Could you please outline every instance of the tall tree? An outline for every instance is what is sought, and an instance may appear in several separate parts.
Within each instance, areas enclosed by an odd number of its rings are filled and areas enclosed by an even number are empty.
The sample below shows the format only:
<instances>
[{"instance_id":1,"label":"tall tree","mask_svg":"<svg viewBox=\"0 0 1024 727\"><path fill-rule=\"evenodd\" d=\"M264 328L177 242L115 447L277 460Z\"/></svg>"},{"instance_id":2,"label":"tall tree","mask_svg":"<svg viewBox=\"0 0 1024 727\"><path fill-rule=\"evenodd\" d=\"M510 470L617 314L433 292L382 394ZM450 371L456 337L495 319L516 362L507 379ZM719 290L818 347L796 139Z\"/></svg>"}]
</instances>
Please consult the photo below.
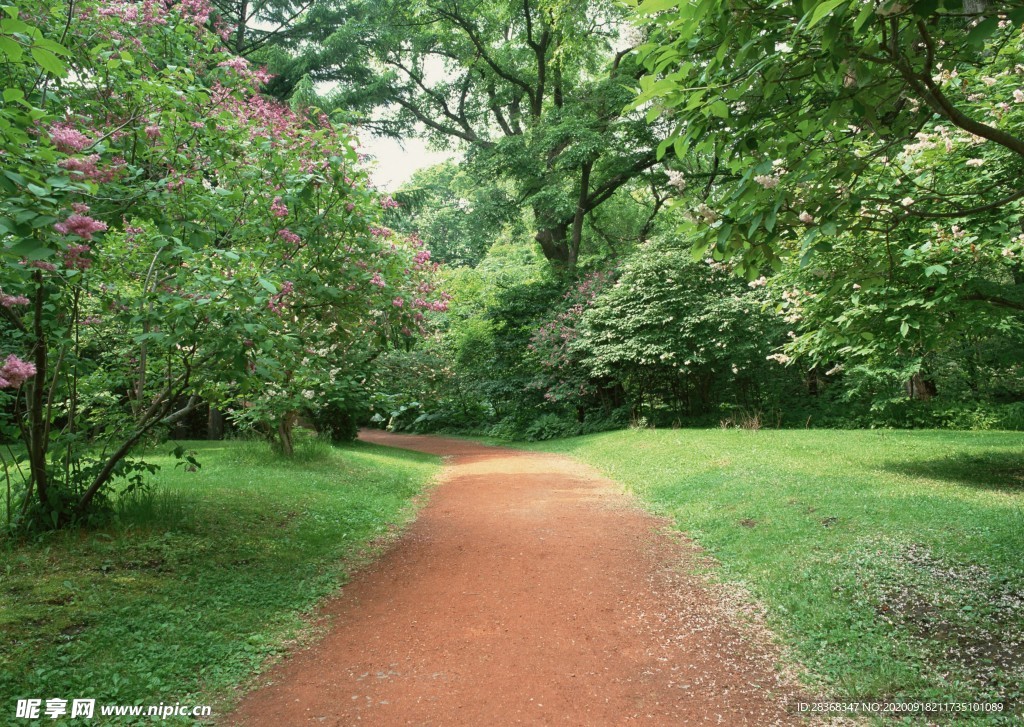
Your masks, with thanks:
<instances>
[{"instance_id":1,"label":"tall tree","mask_svg":"<svg viewBox=\"0 0 1024 727\"><path fill-rule=\"evenodd\" d=\"M361 20L343 25L314 52L310 72L315 81L339 81L338 105L373 109L367 126L386 135L425 133L441 144L466 146L467 160L483 176L510 179L516 191L516 203L532 212L535 237L548 260L571 268L577 262L586 217L630 180L656 164L651 126L638 113L622 114L640 70L618 32L625 26L618 5L606 0L572 3L561 0L412 0L362 0L354 12ZM336 62L331 49L361 46L366 50L362 64L352 64L345 54Z\"/></svg>"}]
</instances>

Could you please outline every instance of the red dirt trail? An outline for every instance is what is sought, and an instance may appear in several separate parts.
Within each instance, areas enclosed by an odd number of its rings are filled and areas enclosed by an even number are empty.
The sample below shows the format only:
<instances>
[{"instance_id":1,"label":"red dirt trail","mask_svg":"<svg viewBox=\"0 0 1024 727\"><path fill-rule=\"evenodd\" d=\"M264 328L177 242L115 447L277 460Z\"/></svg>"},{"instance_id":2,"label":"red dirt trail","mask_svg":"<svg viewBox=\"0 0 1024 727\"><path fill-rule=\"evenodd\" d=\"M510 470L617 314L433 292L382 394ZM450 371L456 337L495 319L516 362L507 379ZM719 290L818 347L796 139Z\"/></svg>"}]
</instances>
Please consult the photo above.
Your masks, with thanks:
<instances>
[{"instance_id":1,"label":"red dirt trail","mask_svg":"<svg viewBox=\"0 0 1024 727\"><path fill-rule=\"evenodd\" d=\"M743 725L802 724L792 706L798 690L774 668L778 657L759 631L738 626L736 616L691 571L701 557L692 544L667 532L667 522L642 512L619 486L570 458L486 446L459 440L364 431L363 441L447 456L447 468L415 522L379 560L356 575L323 609L331 628L319 643L291 655L265 674L267 685L249 693L226 723L246 727L308 725L468 725Z\"/></svg>"}]
</instances>

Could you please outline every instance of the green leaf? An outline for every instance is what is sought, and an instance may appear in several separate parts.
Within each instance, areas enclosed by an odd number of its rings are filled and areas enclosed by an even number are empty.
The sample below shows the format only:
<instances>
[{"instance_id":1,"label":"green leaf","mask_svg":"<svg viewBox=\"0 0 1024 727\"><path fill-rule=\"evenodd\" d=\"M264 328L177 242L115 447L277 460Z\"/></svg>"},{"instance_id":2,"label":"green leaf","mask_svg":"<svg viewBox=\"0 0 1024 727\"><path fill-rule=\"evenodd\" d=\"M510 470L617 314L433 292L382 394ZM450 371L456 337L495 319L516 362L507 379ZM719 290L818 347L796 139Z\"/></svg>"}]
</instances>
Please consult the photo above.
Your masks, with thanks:
<instances>
[{"instance_id":1,"label":"green leaf","mask_svg":"<svg viewBox=\"0 0 1024 727\"><path fill-rule=\"evenodd\" d=\"M837 8L842 5L848 2L848 0L828 0L817 6L811 14L810 19L807 25L807 29L812 28Z\"/></svg>"},{"instance_id":2,"label":"green leaf","mask_svg":"<svg viewBox=\"0 0 1024 727\"><path fill-rule=\"evenodd\" d=\"M995 31L998 26L998 18L994 15L983 20L969 32L964 42L967 46L976 50L980 50L990 35Z\"/></svg>"},{"instance_id":3,"label":"green leaf","mask_svg":"<svg viewBox=\"0 0 1024 727\"><path fill-rule=\"evenodd\" d=\"M36 46L31 47L31 54L33 58L39 65L42 69L55 76L63 76L66 71L64 63L52 52Z\"/></svg>"},{"instance_id":4,"label":"green leaf","mask_svg":"<svg viewBox=\"0 0 1024 727\"><path fill-rule=\"evenodd\" d=\"M57 55L67 56L71 54L66 48L57 42L47 38L39 38L34 41L34 45L41 48L49 51Z\"/></svg>"},{"instance_id":5,"label":"green leaf","mask_svg":"<svg viewBox=\"0 0 1024 727\"><path fill-rule=\"evenodd\" d=\"M711 114L720 118L729 118L729 113L728 106L723 100L716 100L708 107Z\"/></svg>"},{"instance_id":6,"label":"green leaf","mask_svg":"<svg viewBox=\"0 0 1024 727\"><path fill-rule=\"evenodd\" d=\"M0 36L0 50L12 61L17 62L23 57L23 50L22 46L10 37Z\"/></svg>"},{"instance_id":7,"label":"green leaf","mask_svg":"<svg viewBox=\"0 0 1024 727\"><path fill-rule=\"evenodd\" d=\"M867 3L858 15L853 24L853 30L856 35L864 26L874 15L875 8L873 4Z\"/></svg>"},{"instance_id":8,"label":"green leaf","mask_svg":"<svg viewBox=\"0 0 1024 727\"><path fill-rule=\"evenodd\" d=\"M906 337L909 333L910 327L907 321L902 321L900 328L900 332L902 337Z\"/></svg>"},{"instance_id":9,"label":"green leaf","mask_svg":"<svg viewBox=\"0 0 1024 727\"><path fill-rule=\"evenodd\" d=\"M940 264L935 264L937 265L932 265L925 268L924 273L926 277L930 277L936 274L944 275L948 273L948 269L944 266Z\"/></svg>"}]
</instances>

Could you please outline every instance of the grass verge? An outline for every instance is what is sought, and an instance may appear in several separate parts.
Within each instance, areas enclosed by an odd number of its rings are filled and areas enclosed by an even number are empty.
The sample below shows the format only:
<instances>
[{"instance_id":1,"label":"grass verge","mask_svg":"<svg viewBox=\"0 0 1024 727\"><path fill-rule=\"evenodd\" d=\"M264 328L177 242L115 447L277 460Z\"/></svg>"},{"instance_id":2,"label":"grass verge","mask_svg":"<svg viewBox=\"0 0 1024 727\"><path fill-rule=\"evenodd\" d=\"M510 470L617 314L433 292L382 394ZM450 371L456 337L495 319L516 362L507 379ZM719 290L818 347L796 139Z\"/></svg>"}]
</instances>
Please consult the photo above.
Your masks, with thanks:
<instances>
[{"instance_id":1,"label":"grass verge","mask_svg":"<svg viewBox=\"0 0 1024 727\"><path fill-rule=\"evenodd\" d=\"M0 698L0 724L13 723L17 698L97 699L97 704L214 704L214 718L230 706L234 689L292 641L309 633L308 615L318 600L335 590L366 545L412 516L411 500L438 470L438 460L432 456L358 443L336 448L309 440L290 460L272 454L266 444L251 442L187 442L202 466L197 472L174 466L170 444L158 447L146 459L162 465L151 494L120 499L116 524L101 531L73 531L51 534L34 543L0 543ZM146 723L146 719L120 717L115 724Z\"/></svg>"},{"instance_id":2,"label":"grass verge","mask_svg":"<svg viewBox=\"0 0 1024 727\"><path fill-rule=\"evenodd\" d=\"M995 432L855 431L629 430L528 445L532 449L568 454L584 460L630 488L655 511L668 516L719 560L718 578L740 583L766 605L773 627L836 698L843 701L1004 702L1014 714L961 716L972 724L1021 723L1024 684L1024 434Z\"/></svg>"}]
</instances>

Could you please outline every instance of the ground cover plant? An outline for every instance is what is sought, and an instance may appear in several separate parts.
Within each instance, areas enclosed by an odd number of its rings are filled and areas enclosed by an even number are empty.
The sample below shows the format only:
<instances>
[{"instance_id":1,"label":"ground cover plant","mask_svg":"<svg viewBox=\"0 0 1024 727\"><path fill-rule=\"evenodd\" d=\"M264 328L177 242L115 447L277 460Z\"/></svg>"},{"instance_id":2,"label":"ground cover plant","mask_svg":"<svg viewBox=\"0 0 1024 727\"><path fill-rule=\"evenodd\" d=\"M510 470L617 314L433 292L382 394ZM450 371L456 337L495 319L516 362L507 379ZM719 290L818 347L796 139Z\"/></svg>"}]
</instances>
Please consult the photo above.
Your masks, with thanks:
<instances>
[{"instance_id":1,"label":"ground cover plant","mask_svg":"<svg viewBox=\"0 0 1024 727\"><path fill-rule=\"evenodd\" d=\"M631 430L530 445L583 458L633 490L649 506L670 518L719 562L721 579L741 583L766 605L770 620L814 676L839 700L952 701L1004 701L1016 716L990 718L994 724L1020 719L1024 682L1024 573L1020 558L1024 541L1024 441L1020 434L1003 432L871 431L752 431L734 430ZM987 720L973 714L971 724Z\"/></svg>"},{"instance_id":2,"label":"ground cover plant","mask_svg":"<svg viewBox=\"0 0 1024 727\"><path fill-rule=\"evenodd\" d=\"M410 501L437 470L434 457L361 444L334 447L313 440L301 442L293 459L275 455L258 442L181 442L202 466L173 467L169 444L154 447L146 456L165 466L154 479L155 490L125 496L116 501L117 523L103 529L58 531L24 544L6 543L0 574L0 688L2 714L12 716L17 698L95 698L99 704L215 704L215 718L230 701L233 688L291 642L310 632L307 616L315 603L343 583L359 552L370 541L385 535L411 515ZM131 724L131 718L119 718L117 724Z\"/></svg>"}]
</instances>

